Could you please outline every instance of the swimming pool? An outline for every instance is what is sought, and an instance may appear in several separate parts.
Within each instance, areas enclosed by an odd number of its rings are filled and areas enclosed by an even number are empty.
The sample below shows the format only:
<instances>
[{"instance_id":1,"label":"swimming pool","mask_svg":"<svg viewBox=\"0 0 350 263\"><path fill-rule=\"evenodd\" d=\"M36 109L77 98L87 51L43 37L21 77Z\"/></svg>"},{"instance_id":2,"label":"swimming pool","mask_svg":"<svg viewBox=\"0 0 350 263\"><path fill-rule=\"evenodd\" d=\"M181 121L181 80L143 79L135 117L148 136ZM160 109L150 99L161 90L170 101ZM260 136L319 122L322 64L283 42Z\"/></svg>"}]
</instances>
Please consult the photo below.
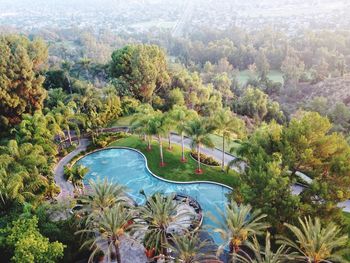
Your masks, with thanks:
<instances>
[{"instance_id":1,"label":"swimming pool","mask_svg":"<svg viewBox=\"0 0 350 263\"><path fill-rule=\"evenodd\" d=\"M88 180L98 178L102 179L106 178L111 182L117 183L126 186L129 193L139 205L145 202L144 196L139 191L143 190L147 196L157 192L168 194L176 192L191 196L199 202L204 212L203 228L207 229L206 227L215 226L215 224L208 216L209 213L220 218L217 210L224 211L227 200L226 196L232 189L222 185L207 182L189 183L177 183L163 180L156 177L148 170L145 158L142 153L132 149L118 148L110 148L91 153L80 159L77 163L90 169L84 180L88 183ZM216 244L221 244L222 241L219 235L208 229L208 233L212 236Z\"/></svg>"}]
</instances>

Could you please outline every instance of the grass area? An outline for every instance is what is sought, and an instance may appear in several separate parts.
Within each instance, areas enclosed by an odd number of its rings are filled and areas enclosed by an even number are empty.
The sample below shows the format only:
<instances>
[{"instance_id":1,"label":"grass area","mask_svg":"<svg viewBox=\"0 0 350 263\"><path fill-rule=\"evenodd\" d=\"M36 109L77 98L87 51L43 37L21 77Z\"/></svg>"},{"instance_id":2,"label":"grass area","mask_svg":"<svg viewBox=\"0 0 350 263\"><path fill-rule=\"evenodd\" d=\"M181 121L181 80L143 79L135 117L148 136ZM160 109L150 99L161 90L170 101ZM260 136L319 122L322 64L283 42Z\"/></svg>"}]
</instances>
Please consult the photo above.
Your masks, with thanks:
<instances>
[{"instance_id":1,"label":"grass area","mask_svg":"<svg viewBox=\"0 0 350 263\"><path fill-rule=\"evenodd\" d=\"M133 119L133 115L129 115L131 116L127 116L121 117L115 120L111 121L108 125L108 127L121 126L129 126L132 119Z\"/></svg>"},{"instance_id":2,"label":"grass area","mask_svg":"<svg viewBox=\"0 0 350 263\"><path fill-rule=\"evenodd\" d=\"M223 141L221 136L215 134L211 134L210 136L216 148L220 149L221 151L222 147L222 143ZM229 143L228 144L226 140L225 142L225 152L229 152L231 148L235 148L234 149L233 155L234 154L236 153L236 149L241 145L239 143L232 141Z\"/></svg>"},{"instance_id":3,"label":"grass area","mask_svg":"<svg viewBox=\"0 0 350 263\"><path fill-rule=\"evenodd\" d=\"M118 140L109 146L121 146L134 148L139 150L146 156L150 170L155 174L163 178L176 181L210 181L222 183L234 187L239 175L235 172L231 170L229 174L220 170L220 168L216 168L203 166L202 168L204 172L201 176L194 173L197 167L197 163L189 156L190 151L186 149L186 154L187 162L185 163L180 162L181 156L181 146L174 145L171 151L167 150L164 146L164 160L167 166L163 167L160 167L159 147L157 142L153 142L151 151L146 150L147 144L135 136L130 136L130 137Z\"/></svg>"},{"instance_id":4,"label":"grass area","mask_svg":"<svg viewBox=\"0 0 350 263\"><path fill-rule=\"evenodd\" d=\"M281 72L277 70L271 70L269 74L268 73L268 78L273 81L275 82L279 82L283 84L283 76ZM249 70L239 71L237 78L239 83L243 85L248 81L249 77Z\"/></svg>"},{"instance_id":5,"label":"grass area","mask_svg":"<svg viewBox=\"0 0 350 263\"><path fill-rule=\"evenodd\" d=\"M132 115L130 116L121 117L109 123L108 127L119 126L129 126L133 117ZM213 134L210 136L216 148L221 149L222 149L222 137L218 135L214 134ZM225 146L225 151L228 152L233 147L237 149L239 147L239 143L231 141L228 145ZM224 143L227 144L227 143L228 142ZM232 153L235 154L235 153L236 152Z\"/></svg>"}]
</instances>

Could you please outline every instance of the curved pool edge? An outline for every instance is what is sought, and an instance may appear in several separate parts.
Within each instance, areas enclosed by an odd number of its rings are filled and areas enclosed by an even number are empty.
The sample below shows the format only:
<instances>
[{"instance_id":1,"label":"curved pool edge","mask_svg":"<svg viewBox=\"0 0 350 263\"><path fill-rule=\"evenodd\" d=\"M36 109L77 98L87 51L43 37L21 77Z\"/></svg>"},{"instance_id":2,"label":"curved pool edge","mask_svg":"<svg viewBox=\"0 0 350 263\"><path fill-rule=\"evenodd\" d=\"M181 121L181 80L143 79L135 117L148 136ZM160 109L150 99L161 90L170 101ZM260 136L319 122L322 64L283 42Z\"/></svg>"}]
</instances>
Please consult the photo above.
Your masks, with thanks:
<instances>
[{"instance_id":1,"label":"curved pool edge","mask_svg":"<svg viewBox=\"0 0 350 263\"><path fill-rule=\"evenodd\" d=\"M109 146L101 149L97 149L87 153L81 156L72 162L70 165L73 166L80 160L87 156L97 152L106 150L115 149L123 149L130 150L136 152L142 156L144 158L145 166L148 172L154 177L159 180L169 183L186 185L193 184L210 184L220 186L226 188L231 191L233 191L233 188L227 185L221 183L210 181L175 181L163 178L155 174L149 169L147 157L140 151L134 148L121 146Z\"/></svg>"}]
</instances>

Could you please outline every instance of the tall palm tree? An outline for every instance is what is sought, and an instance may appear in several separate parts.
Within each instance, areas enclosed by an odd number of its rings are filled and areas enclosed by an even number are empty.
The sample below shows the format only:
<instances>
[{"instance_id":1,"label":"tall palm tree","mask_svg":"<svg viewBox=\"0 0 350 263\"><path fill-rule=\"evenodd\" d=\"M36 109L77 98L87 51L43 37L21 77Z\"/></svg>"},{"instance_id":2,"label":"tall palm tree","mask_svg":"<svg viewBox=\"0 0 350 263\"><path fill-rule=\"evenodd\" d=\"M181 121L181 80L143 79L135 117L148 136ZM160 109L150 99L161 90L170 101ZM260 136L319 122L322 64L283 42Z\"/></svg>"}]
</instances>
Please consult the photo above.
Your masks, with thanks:
<instances>
[{"instance_id":1,"label":"tall palm tree","mask_svg":"<svg viewBox=\"0 0 350 263\"><path fill-rule=\"evenodd\" d=\"M62 102L58 102L57 106L52 110L53 113L57 122L61 127L61 128L66 130L68 139L71 146L72 142L71 135L71 131L70 127L73 126L77 126L74 124L75 114L75 110L77 106L76 106L75 102L71 101L66 105Z\"/></svg>"},{"instance_id":2,"label":"tall palm tree","mask_svg":"<svg viewBox=\"0 0 350 263\"><path fill-rule=\"evenodd\" d=\"M175 262L180 263L191 263L210 262L214 263L215 262L220 262L216 256L214 251L209 250L211 245L213 244L206 240L203 241L199 238L197 233L186 233L188 234L177 236L173 236L169 245L170 249L175 252L175 258L176 258Z\"/></svg>"},{"instance_id":3,"label":"tall palm tree","mask_svg":"<svg viewBox=\"0 0 350 263\"><path fill-rule=\"evenodd\" d=\"M191 141L191 146L194 150L196 147L197 153L197 159L198 167L196 171L197 174L202 174L200 156L201 147L206 146L211 148L215 147L210 137L211 132L216 128L212 127L214 126L208 125L208 121L204 119L197 119L192 121L191 121L186 125L185 129L185 133L190 137Z\"/></svg>"},{"instance_id":4,"label":"tall palm tree","mask_svg":"<svg viewBox=\"0 0 350 263\"><path fill-rule=\"evenodd\" d=\"M234 254L233 257L237 262L244 263L284 263L291 262L293 254L289 252L290 250L285 246L287 245L282 245L277 248L276 252L273 252L271 247L270 234L271 233L267 232L265 240L265 247L263 248L260 244L256 236L253 237L253 241L247 243L247 247L253 252L253 257L246 253L238 254Z\"/></svg>"},{"instance_id":5,"label":"tall palm tree","mask_svg":"<svg viewBox=\"0 0 350 263\"><path fill-rule=\"evenodd\" d=\"M164 113L164 128L167 134L168 140L168 150L172 150L172 146L171 133L174 129L176 126L176 121L174 119L172 113L171 115L171 111Z\"/></svg>"},{"instance_id":6,"label":"tall palm tree","mask_svg":"<svg viewBox=\"0 0 350 263\"><path fill-rule=\"evenodd\" d=\"M151 143L152 135L149 131L148 126L149 119L151 119L155 112L151 105L149 104L142 104L137 108L137 112L134 115L132 120L131 121L131 130L138 133L143 135L145 140L147 139L148 143L147 149L151 151Z\"/></svg>"},{"instance_id":7,"label":"tall palm tree","mask_svg":"<svg viewBox=\"0 0 350 263\"><path fill-rule=\"evenodd\" d=\"M147 132L150 134L157 136L159 145L160 153L160 160L161 158L160 166L163 167L165 166L164 159L163 151L163 147L162 136L164 136L167 132L167 128L166 117L163 113L159 112L156 112L153 116L148 122L147 127Z\"/></svg>"},{"instance_id":8,"label":"tall palm tree","mask_svg":"<svg viewBox=\"0 0 350 263\"><path fill-rule=\"evenodd\" d=\"M109 209L119 203L124 203L128 200L125 194L125 188L117 184L110 183L107 179L102 180L104 181L99 180L95 181L91 180L89 181L89 185L91 189L86 193L82 195L78 198L80 204L82 204L82 208L79 212L80 215L84 217L86 216L86 224L89 224L95 220L100 217L100 215L104 210Z\"/></svg>"},{"instance_id":9,"label":"tall palm tree","mask_svg":"<svg viewBox=\"0 0 350 263\"><path fill-rule=\"evenodd\" d=\"M222 136L222 169L224 172L225 168L225 141L230 142L233 134L237 136L241 136L245 134L244 127L244 122L234 116L230 109L226 108L218 111L215 115L213 119L213 122L217 132Z\"/></svg>"},{"instance_id":10,"label":"tall palm tree","mask_svg":"<svg viewBox=\"0 0 350 263\"><path fill-rule=\"evenodd\" d=\"M120 252L120 239L125 235L126 231L130 230L132 227L133 213L128 209L126 209L122 204L118 204L111 208L102 211L99 218L95 222L95 224L88 225L86 229L82 230L76 232L76 234L88 234L90 237L83 245L82 247L89 245L92 252L89 259L89 262L93 262L94 257L99 251L103 251L107 258L108 262L111 262L111 258L114 253L116 255L116 259L118 263L122 263L122 260Z\"/></svg>"},{"instance_id":11,"label":"tall palm tree","mask_svg":"<svg viewBox=\"0 0 350 263\"><path fill-rule=\"evenodd\" d=\"M213 230L220 234L224 240L226 240L224 244L220 246L218 251L219 253L228 245L230 249L230 254L232 255L239 252L242 245L246 245L249 238L255 235L260 235L269 225L260 221L268 215L260 214L260 210L254 210L253 212L251 205L239 205L235 202L231 200L231 203L226 206L226 213L219 211L223 219L221 222L217 222L220 227Z\"/></svg>"},{"instance_id":12,"label":"tall palm tree","mask_svg":"<svg viewBox=\"0 0 350 263\"><path fill-rule=\"evenodd\" d=\"M296 237L296 242L288 238L281 236L279 243L284 244L298 252L298 255L293 258L298 261L314 263L327 262L331 262L334 260L338 262L343 262L344 260L341 256L341 250L346 244L348 239L347 235L341 235L341 229L333 223L329 223L326 227L322 227L321 222L319 218L312 219L309 217L303 220L299 217L300 228L286 223L285 225L292 233Z\"/></svg>"},{"instance_id":13,"label":"tall palm tree","mask_svg":"<svg viewBox=\"0 0 350 263\"><path fill-rule=\"evenodd\" d=\"M184 162L186 161L185 155L184 136L186 126L187 122L194 119L198 117L198 114L193 110L188 110L186 107L182 106L174 106L170 113L172 119L176 124L175 129L177 133L181 136L181 140L182 154L181 161Z\"/></svg>"},{"instance_id":14,"label":"tall palm tree","mask_svg":"<svg viewBox=\"0 0 350 263\"><path fill-rule=\"evenodd\" d=\"M139 208L139 217L144 223L146 227L144 240L144 244L147 249L154 249L157 254L162 254L167 257L167 248L169 244L168 232L170 226L175 227L179 230L185 231L185 225L189 223L190 218L187 211L185 212L179 212L177 208L178 208L178 204L174 200L174 195L164 196L158 193L148 198L146 205Z\"/></svg>"}]
</instances>

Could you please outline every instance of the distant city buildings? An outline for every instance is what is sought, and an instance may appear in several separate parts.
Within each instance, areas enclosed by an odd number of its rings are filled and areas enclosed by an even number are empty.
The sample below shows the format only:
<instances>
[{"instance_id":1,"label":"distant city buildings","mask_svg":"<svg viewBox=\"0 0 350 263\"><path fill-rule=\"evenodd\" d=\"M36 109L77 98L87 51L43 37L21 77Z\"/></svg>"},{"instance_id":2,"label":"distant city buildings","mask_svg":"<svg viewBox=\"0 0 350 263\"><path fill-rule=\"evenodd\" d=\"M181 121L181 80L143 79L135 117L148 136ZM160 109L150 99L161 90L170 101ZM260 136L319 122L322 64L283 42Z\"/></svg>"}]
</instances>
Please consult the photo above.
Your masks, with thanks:
<instances>
[{"instance_id":1,"label":"distant city buildings","mask_svg":"<svg viewBox=\"0 0 350 263\"><path fill-rule=\"evenodd\" d=\"M269 26L278 28L291 34L305 28L322 29L350 28L350 18L348 14L350 10L350 1L342 0L313 0L309 1L299 0L247 0L243 1L233 0L143 0L130 0L126 1L112 0L72 0L52 1L36 0L32 1L26 0L9 1L11 0L3 0L0 3L0 25L14 27L27 31L36 30L43 28L69 28L73 27L82 28L104 29L117 33L140 33L155 28L162 30L168 30L178 36L184 35L199 27L204 27L222 29L232 26L236 26L251 30Z\"/></svg>"}]
</instances>

